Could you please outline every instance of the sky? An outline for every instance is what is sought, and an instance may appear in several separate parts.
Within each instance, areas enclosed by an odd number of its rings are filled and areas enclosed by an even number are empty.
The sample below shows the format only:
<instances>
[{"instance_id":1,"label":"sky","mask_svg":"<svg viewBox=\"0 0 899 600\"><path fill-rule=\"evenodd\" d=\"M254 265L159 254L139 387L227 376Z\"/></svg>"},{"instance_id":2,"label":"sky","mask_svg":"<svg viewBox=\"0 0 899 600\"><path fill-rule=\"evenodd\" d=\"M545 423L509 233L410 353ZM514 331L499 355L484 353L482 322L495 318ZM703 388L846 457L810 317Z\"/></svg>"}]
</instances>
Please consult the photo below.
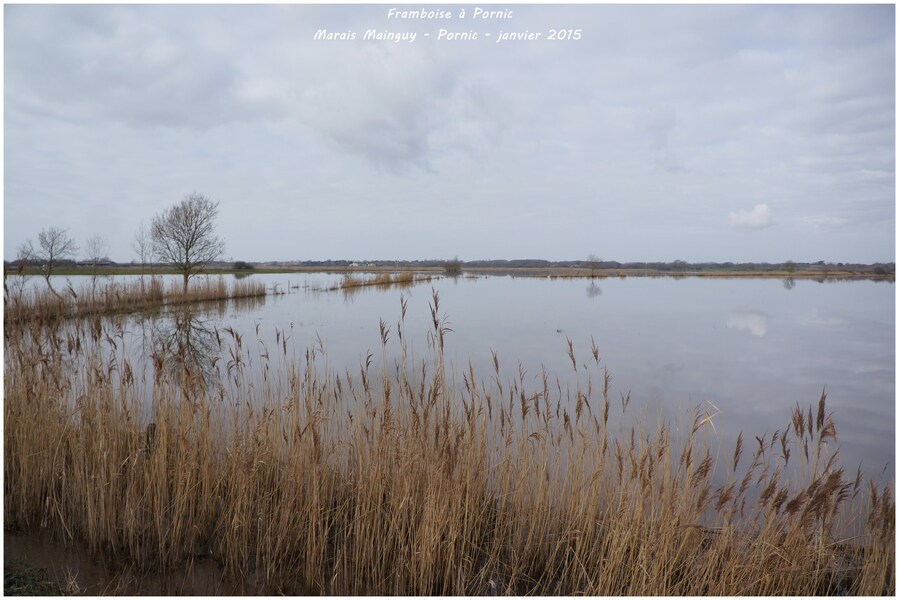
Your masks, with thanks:
<instances>
[{"instance_id":1,"label":"sky","mask_svg":"<svg viewBox=\"0 0 899 600\"><path fill-rule=\"evenodd\" d=\"M130 262L136 229L194 191L219 203L218 234L226 240L225 259L255 261L461 258L583 260L590 254L617 261L893 262L895 249L895 7L891 5L709 6L496 5L511 16L474 20L474 5L4 5L4 259L14 259L19 245L48 227L65 227L82 249L90 235L102 234L115 261ZM389 19L389 8L447 10L452 19ZM412 41L364 40L367 31L417 34ZM539 40L499 40L501 31L540 33ZM548 40L552 29L579 30L579 39ZM357 34L354 40L314 39L318 31ZM476 39L442 40L440 30L478 35Z\"/></svg>"}]
</instances>

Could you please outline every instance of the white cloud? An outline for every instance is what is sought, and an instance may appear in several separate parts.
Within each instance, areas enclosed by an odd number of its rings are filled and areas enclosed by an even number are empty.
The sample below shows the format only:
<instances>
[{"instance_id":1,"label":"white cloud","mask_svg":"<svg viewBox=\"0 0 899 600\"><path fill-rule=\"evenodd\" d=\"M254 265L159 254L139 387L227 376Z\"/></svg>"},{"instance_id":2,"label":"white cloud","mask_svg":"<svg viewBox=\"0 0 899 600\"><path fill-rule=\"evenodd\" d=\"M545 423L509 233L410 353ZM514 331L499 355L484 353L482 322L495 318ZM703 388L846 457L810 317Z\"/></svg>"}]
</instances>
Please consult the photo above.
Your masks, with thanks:
<instances>
[{"instance_id":1,"label":"white cloud","mask_svg":"<svg viewBox=\"0 0 899 600\"><path fill-rule=\"evenodd\" d=\"M772 222L771 217L771 212L767 204L758 204L750 210L745 210L729 213L729 220L732 227L743 229L761 229L770 226Z\"/></svg>"}]
</instances>

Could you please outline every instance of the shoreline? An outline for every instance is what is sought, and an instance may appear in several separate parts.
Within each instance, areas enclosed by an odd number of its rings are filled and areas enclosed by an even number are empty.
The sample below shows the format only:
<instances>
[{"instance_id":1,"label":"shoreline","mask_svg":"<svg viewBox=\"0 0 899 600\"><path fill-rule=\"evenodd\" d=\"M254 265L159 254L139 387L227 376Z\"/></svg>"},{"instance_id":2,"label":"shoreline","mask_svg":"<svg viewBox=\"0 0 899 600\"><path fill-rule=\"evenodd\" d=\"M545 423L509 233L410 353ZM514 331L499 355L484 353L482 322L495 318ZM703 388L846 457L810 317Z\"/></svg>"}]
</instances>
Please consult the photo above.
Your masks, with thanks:
<instances>
[{"instance_id":1,"label":"shoreline","mask_svg":"<svg viewBox=\"0 0 899 600\"><path fill-rule=\"evenodd\" d=\"M583 278L596 279L642 277L741 279L783 279L827 281L865 280L895 282L895 273L876 273L856 270L806 269L789 272L785 270L748 270L724 269L671 271L654 269L632 269L624 268L594 269L574 267L463 267L460 275L509 276L543 278ZM209 267L199 274L212 275L331 274L369 274L406 272L428 274L444 274L444 268L437 266L283 266L262 266L251 269L240 269ZM54 270L53 276L101 277L129 275L181 275L176 269L165 267L153 267L144 269L130 266L98 267L95 271L88 267L59 267ZM21 275L42 276L36 267L24 269ZM19 274L8 268L4 276L14 276Z\"/></svg>"}]
</instances>

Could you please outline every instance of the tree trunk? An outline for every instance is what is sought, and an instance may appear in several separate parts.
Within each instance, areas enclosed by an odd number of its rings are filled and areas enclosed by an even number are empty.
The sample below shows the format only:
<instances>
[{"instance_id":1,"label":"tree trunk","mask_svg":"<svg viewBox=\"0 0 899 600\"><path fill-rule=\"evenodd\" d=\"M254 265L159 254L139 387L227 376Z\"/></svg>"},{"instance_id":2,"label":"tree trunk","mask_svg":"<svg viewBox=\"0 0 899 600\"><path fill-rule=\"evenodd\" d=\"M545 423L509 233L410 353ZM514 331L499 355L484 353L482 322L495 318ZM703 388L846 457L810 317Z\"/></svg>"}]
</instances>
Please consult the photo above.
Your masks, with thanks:
<instances>
[{"instance_id":1,"label":"tree trunk","mask_svg":"<svg viewBox=\"0 0 899 600\"><path fill-rule=\"evenodd\" d=\"M46 273L43 275L44 277L47 285L50 290L58 299L62 300L62 298L59 293L57 293L55 289L53 287L50 281L50 273Z\"/></svg>"},{"instance_id":2,"label":"tree trunk","mask_svg":"<svg viewBox=\"0 0 899 600\"><path fill-rule=\"evenodd\" d=\"M183 293L186 297L188 290L189 271L185 271L183 274Z\"/></svg>"}]
</instances>

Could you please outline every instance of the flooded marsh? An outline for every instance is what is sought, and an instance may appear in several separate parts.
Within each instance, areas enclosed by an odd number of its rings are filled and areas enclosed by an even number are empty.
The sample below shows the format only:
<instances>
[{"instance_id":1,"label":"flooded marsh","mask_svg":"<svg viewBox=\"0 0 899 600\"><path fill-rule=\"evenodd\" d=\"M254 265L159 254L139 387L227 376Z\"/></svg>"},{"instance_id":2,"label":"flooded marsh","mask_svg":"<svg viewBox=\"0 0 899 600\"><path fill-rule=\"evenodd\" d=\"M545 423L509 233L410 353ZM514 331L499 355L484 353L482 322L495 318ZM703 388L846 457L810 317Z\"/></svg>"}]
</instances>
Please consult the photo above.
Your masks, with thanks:
<instances>
[{"instance_id":1,"label":"flooded marsh","mask_svg":"<svg viewBox=\"0 0 899 600\"><path fill-rule=\"evenodd\" d=\"M253 581L264 592L303 590L332 594L749 594L892 593L895 589L893 475L893 285L868 282L821 284L802 281L788 289L776 281L629 279L434 278L428 281L341 286L338 275L252 276L264 285L268 295L166 305L148 311L7 323L5 363L5 522L23 532L43 531L148 574L212 561L230 581Z\"/></svg>"}]
</instances>

